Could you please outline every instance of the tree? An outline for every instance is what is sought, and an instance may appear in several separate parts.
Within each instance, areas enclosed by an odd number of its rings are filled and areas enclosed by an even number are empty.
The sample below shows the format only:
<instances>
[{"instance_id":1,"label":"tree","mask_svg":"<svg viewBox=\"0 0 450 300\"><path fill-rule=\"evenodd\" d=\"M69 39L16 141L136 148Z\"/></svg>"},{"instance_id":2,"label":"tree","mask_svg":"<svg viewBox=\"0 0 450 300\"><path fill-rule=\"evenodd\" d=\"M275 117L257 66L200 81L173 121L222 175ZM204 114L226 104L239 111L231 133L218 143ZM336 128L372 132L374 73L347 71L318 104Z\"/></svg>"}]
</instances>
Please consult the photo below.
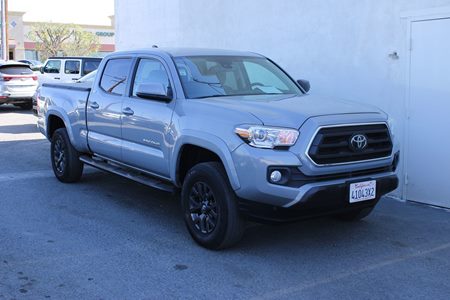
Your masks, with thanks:
<instances>
[{"instance_id":1,"label":"tree","mask_svg":"<svg viewBox=\"0 0 450 300\"><path fill-rule=\"evenodd\" d=\"M75 30L69 42L63 44L63 51L66 55L79 56L87 56L98 51L99 47L99 37L91 32L80 30Z\"/></svg>"},{"instance_id":2,"label":"tree","mask_svg":"<svg viewBox=\"0 0 450 300\"><path fill-rule=\"evenodd\" d=\"M78 55L82 56L94 53L99 49L99 39L95 34L83 30L79 25L71 24L47 23L39 23L34 25L28 34L28 38L36 43L36 49L39 53L42 60L44 60L51 56L56 56L60 54L67 55Z\"/></svg>"}]
</instances>

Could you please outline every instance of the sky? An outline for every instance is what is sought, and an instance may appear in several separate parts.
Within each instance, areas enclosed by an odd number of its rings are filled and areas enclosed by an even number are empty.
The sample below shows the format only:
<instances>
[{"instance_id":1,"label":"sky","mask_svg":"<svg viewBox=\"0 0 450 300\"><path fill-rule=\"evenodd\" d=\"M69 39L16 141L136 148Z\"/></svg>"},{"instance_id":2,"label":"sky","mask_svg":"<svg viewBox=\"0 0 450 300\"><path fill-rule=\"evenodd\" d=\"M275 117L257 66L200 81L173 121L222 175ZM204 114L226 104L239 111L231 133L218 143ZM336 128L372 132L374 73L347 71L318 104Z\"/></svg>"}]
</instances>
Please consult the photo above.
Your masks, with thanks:
<instances>
[{"instance_id":1,"label":"sky","mask_svg":"<svg viewBox=\"0 0 450 300\"><path fill-rule=\"evenodd\" d=\"M50 22L73 23L95 25L110 25L110 20L108 16L114 15L114 0L8 0L8 7L9 11L22 11L27 13L24 16L24 21L41 21Z\"/></svg>"}]
</instances>

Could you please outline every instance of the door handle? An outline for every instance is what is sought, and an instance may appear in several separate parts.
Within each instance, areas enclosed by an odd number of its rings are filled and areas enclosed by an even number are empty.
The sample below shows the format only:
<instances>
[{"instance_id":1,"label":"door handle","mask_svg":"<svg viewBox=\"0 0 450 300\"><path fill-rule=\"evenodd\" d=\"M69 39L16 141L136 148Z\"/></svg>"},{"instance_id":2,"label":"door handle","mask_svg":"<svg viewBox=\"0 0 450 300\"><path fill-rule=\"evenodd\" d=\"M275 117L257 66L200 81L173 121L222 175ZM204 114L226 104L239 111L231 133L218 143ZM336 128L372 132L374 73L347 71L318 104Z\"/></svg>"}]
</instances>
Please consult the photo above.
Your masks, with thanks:
<instances>
[{"instance_id":1,"label":"door handle","mask_svg":"<svg viewBox=\"0 0 450 300\"><path fill-rule=\"evenodd\" d=\"M93 109L98 109L99 108L99 104L98 103L94 101L95 102L92 102L90 103L90 107Z\"/></svg>"},{"instance_id":2,"label":"door handle","mask_svg":"<svg viewBox=\"0 0 450 300\"><path fill-rule=\"evenodd\" d=\"M54 77L54 79L59 80L60 80L60 77Z\"/></svg>"},{"instance_id":3,"label":"door handle","mask_svg":"<svg viewBox=\"0 0 450 300\"><path fill-rule=\"evenodd\" d=\"M122 112L124 114L128 116L130 116L134 114L134 112L131 108L127 107L123 109Z\"/></svg>"}]
</instances>

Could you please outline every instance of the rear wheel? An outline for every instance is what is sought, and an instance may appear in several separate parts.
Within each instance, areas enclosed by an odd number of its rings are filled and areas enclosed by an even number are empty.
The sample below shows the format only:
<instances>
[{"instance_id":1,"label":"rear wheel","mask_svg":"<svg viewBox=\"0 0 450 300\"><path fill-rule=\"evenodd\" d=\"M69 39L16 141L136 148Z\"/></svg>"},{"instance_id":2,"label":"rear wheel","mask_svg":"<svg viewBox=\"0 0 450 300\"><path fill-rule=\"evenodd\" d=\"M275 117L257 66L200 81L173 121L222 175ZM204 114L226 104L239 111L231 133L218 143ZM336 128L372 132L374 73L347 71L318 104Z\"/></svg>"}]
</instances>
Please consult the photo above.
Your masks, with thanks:
<instances>
[{"instance_id":1,"label":"rear wheel","mask_svg":"<svg viewBox=\"0 0 450 300\"><path fill-rule=\"evenodd\" d=\"M77 150L73 147L70 141L69 137L65 128L58 128L54 133L52 137L51 146L51 160L54 173L57 178L62 182L69 183L78 181L81 177L83 170L83 163L79 159L79 154Z\"/></svg>"},{"instance_id":2,"label":"rear wheel","mask_svg":"<svg viewBox=\"0 0 450 300\"><path fill-rule=\"evenodd\" d=\"M182 189L181 198L185 222L189 232L195 241L203 247L216 250L226 248L232 246L241 239L245 229L245 223L240 215L235 194L231 187L225 171L222 165L217 162L207 162L198 164L189 170L184 181Z\"/></svg>"},{"instance_id":3,"label":"rear wheel","mask_svg":"<svg viewBox=\"0 0 450 300\"><path fill-rule=\"evenodd\" d=\"M344 221L357 221L362 219L366 217L371 213L374 208L373 205L372 207L368 207L362 208L348 212L335 215L335 218Z\"/></svg>"}]
</instances>

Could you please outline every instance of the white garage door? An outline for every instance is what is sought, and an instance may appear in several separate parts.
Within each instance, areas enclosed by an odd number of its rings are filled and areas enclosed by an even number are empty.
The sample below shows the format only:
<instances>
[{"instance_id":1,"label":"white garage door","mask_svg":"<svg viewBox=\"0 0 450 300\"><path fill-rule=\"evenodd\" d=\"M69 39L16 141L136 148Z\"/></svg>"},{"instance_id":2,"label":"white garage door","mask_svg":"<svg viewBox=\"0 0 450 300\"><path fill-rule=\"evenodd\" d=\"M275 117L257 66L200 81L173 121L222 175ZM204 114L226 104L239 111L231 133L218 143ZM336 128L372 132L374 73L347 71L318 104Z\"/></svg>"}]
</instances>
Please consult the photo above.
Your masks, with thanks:
<instances>
[{"instance_id":1,"label":"white garage door","mask_svg":"<svg viewBox=\"0 0 450 300\"><path fill-rule=\"evenodd\" d=\"M408 139L406 163L408 182L406 188L406 198L410 200L446 207L450 207L450 18L446 19L441 19L412 22L411 29L412 44L411 49L410 76L410 113Z\"/></svg>"}]
</instances>

